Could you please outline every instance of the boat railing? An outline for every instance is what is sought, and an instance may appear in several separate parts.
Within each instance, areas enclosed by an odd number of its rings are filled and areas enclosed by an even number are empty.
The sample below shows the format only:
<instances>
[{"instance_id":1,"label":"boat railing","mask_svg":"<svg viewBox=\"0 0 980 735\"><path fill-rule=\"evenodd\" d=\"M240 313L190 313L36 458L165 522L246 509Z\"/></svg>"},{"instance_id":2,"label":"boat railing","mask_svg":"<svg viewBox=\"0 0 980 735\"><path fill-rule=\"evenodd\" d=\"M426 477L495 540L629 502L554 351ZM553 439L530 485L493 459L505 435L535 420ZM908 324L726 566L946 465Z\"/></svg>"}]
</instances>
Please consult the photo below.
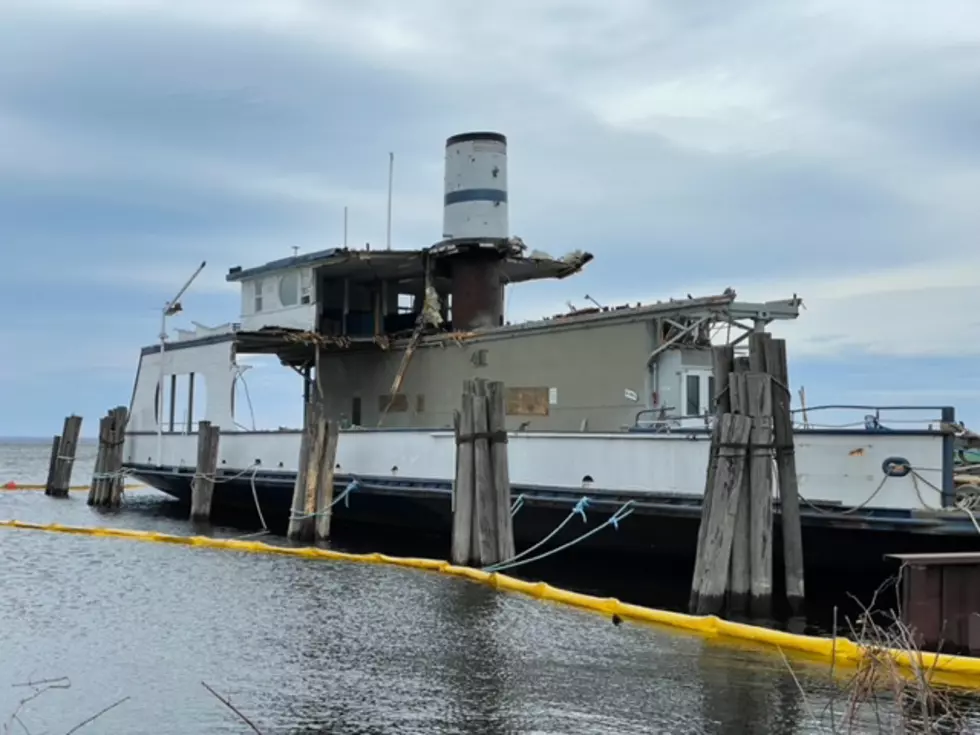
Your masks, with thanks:
<instances>
[{"instance_id":1,"label":"boat railing","mask_svg":"<svg viewBox=\"0 0 980 735\"><path fill-rule=\"evenodd\" d=\"M794 428L798 430L823 430L869 432L885 432L898 430L913 431L939 431L942 423L955 423L955 409L949 406L869 405L853 404L828 404L791 409ZM698 429L712 429L715 414L686 415L673 413L676 407L666 406L639 410L635 416L633 429L661 433Z\"/></svg>"},{"instance_id":2,"label":"boat railing","mask_svg":"<svg viewBox=\"0 0 980 735\"><path fill-rule=\"evenodd\" d=\"M955 409L950 406L910 405L827 404L792 409L791 414L795 428L806 430L849 430L865 432L885 432L898 430L913 431L939 431L942 424L955 422Z\"/></svg>"}]
</instances>

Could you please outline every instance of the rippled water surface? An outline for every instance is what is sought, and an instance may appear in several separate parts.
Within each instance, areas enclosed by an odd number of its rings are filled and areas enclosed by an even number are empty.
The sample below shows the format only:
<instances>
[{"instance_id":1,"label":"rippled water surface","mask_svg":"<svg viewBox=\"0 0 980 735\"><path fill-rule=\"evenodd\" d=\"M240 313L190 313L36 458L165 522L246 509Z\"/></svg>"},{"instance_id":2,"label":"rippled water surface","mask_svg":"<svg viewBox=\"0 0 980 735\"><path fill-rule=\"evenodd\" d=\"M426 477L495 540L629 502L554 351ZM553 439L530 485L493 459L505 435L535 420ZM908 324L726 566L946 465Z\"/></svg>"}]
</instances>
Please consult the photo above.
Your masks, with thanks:
<instances>
[{"instance_id":1,"label":"rippled water surface","mask_svg":"<svg viewBox=\"0 0 980 735\"><path fill-rule=\"evenodd\" d=\"M243 733L248 727L202 687L202 680L229 699L265 733L816 733L793 678L779 654L744 650L646 626L613 623L601 616L541 602L440 575L372 565L318 561L0 528L0 732L29 689L13 685L30 680L67 676L72 687L44 692L18 713L30 732L62 733L122 697L128 700L80 731L96 733ZM60 501L37 492L0 492L0 518L154 529L178 534L190 531L170 500L154 491L130 492L122 512L107 514L86 507L84 492ZM0 445L0 481L42 482L47 469L47 446ZM820 667L794 662L812 710L820 710L827 701L826 672ZM82 447L73 482L89 478L95 449Z\"/></svg>"}]
</instances>

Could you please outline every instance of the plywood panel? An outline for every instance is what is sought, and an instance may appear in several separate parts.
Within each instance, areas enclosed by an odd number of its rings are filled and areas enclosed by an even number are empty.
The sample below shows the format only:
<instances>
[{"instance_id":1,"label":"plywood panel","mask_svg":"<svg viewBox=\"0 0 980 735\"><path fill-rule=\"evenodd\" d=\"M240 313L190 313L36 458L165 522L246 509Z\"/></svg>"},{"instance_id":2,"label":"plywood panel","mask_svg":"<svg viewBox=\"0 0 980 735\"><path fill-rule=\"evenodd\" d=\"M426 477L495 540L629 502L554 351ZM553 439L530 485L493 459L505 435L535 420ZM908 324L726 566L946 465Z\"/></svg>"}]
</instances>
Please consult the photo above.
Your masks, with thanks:
<instances>
[{"instance_id":1,"label":"plywood panel","mask_svg":"<svg viewBox=\"0 0 980 735\"><path fill-rule=\"evenodd\" d=\"M549 387L507 387L506 392L506 411L508 415L533 416L549 416Z\"/></svg>"}]
</instances>

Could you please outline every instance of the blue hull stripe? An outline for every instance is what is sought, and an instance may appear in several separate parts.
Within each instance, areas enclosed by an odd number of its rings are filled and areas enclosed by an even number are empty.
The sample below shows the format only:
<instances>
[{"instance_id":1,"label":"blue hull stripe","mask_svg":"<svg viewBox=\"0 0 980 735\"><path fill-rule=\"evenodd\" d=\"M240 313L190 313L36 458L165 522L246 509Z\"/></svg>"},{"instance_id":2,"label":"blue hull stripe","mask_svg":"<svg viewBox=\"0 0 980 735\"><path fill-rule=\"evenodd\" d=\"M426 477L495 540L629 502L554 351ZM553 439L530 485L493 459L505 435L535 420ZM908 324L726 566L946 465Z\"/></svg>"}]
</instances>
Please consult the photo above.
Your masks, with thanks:
<instances>
[{"instance_id":1,"label":"blue hull stripe","mask_svg":"<svg viewBox=\"0 0 980 735\"><path fill-rule=\"evenodd\" d=\"M497 203L507 202L507 192L503 190L484 188L467 189L450 192L445 195L444 202L446 206L459 203L482 201Z\"/></svg>"}]
</instances>

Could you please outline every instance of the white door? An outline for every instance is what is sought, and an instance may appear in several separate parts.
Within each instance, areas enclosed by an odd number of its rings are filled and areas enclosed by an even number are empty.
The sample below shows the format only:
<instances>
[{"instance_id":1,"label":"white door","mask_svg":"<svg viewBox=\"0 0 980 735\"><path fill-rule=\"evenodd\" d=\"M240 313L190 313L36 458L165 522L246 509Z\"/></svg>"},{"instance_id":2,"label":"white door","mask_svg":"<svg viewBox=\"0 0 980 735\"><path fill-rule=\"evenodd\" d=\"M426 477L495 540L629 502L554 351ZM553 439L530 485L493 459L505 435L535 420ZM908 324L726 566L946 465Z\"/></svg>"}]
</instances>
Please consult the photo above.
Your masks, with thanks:
<instances>
[{"instance_id":1,"label":"white door","mask_svg":"<svg viewBox=\"0 0 980 735\"><path fill-rule=\"evenodd\" d=\"M681 391L682 401L679 414L685 418L698 417L713 413L713 406L714 378L711 370L685 370L683 376Z\"/></svg>"}]
</instances>

